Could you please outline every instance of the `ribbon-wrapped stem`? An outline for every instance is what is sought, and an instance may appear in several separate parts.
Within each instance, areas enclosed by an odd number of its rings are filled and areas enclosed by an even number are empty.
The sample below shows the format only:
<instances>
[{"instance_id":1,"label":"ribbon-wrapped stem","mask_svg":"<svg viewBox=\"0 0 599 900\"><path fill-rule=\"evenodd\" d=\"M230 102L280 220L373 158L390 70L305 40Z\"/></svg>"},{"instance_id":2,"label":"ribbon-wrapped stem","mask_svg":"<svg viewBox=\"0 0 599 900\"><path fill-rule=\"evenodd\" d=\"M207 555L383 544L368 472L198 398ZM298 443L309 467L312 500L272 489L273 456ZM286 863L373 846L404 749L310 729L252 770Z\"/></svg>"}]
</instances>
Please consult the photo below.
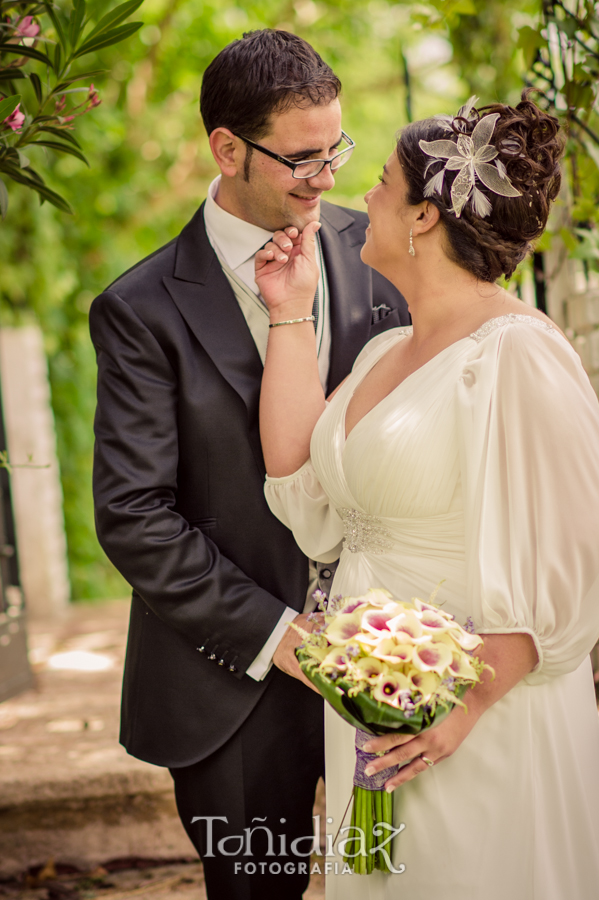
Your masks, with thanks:
<instances>
[{"instance_id":1,"label":"ribbon-wrapped stem","mask_svg":"<svg viewBox=\"0 0 599 900\"><path fill-rule=\"evenodd\" d=\"M346 852L344 861L354 868L355 874L369 874L376 869L387 873L391 872L389 861L392 851L392 842L388 843L380 836L383 832L382 825L392 828L393 822L393 795L386 792L384 788L385 783L398 772L401 766L397 765L385 769L372 776L365 775L365 767L379 755L363 751L364 744L374 736L362 730L356 729L355 745L356 749L356 765L354 775L353 802L350 826L350 835L345 846L351 848L351 852ZM386 843L384 849L378 849L382 843Z\"/></svg>"}]
</instances>

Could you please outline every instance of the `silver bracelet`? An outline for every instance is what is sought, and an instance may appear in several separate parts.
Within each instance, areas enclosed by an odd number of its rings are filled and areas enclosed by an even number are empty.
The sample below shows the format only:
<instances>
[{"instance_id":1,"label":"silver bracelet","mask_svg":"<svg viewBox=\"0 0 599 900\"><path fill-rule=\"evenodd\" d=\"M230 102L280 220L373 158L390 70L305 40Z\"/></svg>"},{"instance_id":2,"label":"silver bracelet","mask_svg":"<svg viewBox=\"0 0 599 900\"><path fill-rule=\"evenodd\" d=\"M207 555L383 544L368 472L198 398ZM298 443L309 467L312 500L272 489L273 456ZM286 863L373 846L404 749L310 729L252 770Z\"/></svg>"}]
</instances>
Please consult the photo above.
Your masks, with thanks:
<instances>
[{"instance_id":1,"label":"silver bracelet","mask_svg":"<svg viewBox=\"0 0 599 900\"><path fill-rule=\"evenodd\" d=\"M269 328L277 327L281 325L295 324L305 322L315 322L315 315L283 321L269 324Z\"/></svg>"}]
</instances>

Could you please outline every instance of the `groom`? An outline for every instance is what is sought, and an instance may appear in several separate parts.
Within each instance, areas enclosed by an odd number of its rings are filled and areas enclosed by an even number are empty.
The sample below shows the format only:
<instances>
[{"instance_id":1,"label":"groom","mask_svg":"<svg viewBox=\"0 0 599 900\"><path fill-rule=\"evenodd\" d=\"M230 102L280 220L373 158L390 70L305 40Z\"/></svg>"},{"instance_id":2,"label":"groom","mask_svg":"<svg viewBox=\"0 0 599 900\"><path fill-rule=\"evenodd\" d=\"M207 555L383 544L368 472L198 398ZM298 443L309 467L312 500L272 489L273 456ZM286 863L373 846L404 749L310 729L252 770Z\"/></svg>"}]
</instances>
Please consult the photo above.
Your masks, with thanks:
<instances>
[{"instance_id":1,"label":"groom","mask_svg":"<svg viewBox=\"0 0 599 900\"><path fill-rule=\"evenodd\" d=\"M323 711L321 698L304 684L293 652L298 640L287 622L308 626L310 567L290 533L270 512L263 496L264 469L258 429L258 402L269 320L253 278L254 255L279 228L321 220L317 249L321 274L313 310L322 384L330 392L349 372L357 353L374 334L409 321L405 301L390 284L359 261L368 216L321 202L321 194L334 186L334 171L350 157L354 145L342 131L338 79L308 43L287 32L266 30L249 34L225 48L206 69L200 107L220 175L211 185L205 202L177 238L126 273L93 302L90 326L99 366L94 483L98 537L107 554L134 589L123 688L121 741L132 756L171 769L181 821L203 860L209 900L299 900L309 880L309 840L293 845L293 841L312 834L312 810L317 780L323 773Z\"/></svg>"}]
</instances>

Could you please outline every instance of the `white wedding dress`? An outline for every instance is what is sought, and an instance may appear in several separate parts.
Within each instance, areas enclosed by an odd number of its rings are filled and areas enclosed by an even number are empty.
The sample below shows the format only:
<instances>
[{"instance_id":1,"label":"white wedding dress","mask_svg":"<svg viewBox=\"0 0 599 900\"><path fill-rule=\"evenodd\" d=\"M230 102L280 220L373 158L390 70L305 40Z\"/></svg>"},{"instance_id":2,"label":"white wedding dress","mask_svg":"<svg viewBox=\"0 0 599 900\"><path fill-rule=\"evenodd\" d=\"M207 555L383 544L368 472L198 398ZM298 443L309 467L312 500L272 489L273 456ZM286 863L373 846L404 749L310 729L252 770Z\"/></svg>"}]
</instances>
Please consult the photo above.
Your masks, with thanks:
<instances>
[{"instance_id":1,"label":"white wedding dress","mask_svg":"<svg viewBox=\"0 0 599 900\"><path fill-rule=\"evenodd\" d=\"M405 864L404 874L363 876L335 874L327 876L327 900L592 900L599 898L599 727L589 654L599 635L599 404L575 352L557 330L532 316L510 315L491 320L476 333L451 345L406 379L361 420L345 440L345 413L355 387L386 352L411 331L395 328L372 340L358 357L352 373L318 421L311 441L311 458L294 476L267 479L266 496L272 511L290 528L307 556L327 563L341 557L331 593L356 596L375 586L388 589L397 599L425 598L445 578L437 600L463 624L470 615L479 634L525 632L533 637L540 661L529 676L486 711L456 753L394 792L395 826L406 825L395 841L394 864ZM350 797L354 762L354 730L327 707L327 815L335 820L326 829L335 835Z\"/></svg>"}]
</instances>

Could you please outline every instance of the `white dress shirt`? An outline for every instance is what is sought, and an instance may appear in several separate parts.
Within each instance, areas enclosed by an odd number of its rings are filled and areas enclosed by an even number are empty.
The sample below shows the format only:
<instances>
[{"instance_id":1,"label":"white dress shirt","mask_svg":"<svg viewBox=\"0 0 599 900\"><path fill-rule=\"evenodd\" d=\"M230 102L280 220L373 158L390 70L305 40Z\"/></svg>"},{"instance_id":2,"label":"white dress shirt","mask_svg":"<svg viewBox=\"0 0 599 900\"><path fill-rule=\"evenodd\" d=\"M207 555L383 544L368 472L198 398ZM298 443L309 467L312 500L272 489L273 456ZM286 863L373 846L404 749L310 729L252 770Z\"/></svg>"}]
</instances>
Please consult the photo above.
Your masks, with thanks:
<instances>
[{"instance_id":1,"label":"white dress shirt","mask_svg":"<svg viewBox=\"0 0 599 900\"><path fill-rule=\"evenodd\" d=\"M268 337L269 313L260 295L254 276L254 259L257 252L273 237L272 233L228 213L216 202L221 176L218 176L210 185L204 209L204 219L208 238L231 284L237 283L236 296L262 360L264 362ZM329 291L320 240L317 234L317 253L321 272L318 286L319 310L316 337L318 348L319 375L324 390L328 378L331 341ZM262 680L270 669L273 655L289 624L296 617L297 610L287 607L263 648L247 670L247 674L255 680ZM315 587L315 566L310 566L310 585L304 611L309 611L315 607L310 595Z\"/></svg>"}]
</instances>

